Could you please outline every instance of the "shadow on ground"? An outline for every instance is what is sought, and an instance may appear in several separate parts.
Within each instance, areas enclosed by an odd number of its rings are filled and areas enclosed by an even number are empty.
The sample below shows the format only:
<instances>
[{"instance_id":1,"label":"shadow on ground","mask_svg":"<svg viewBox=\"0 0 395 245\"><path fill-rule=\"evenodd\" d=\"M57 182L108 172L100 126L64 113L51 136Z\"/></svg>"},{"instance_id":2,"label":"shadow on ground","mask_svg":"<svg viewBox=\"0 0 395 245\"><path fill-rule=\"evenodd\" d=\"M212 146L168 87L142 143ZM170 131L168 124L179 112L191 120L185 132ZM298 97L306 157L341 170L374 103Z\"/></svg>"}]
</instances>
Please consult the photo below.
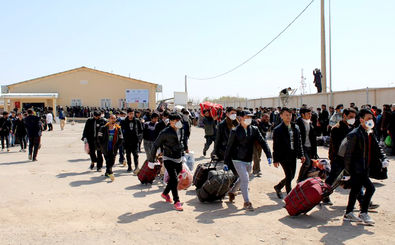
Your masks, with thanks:
<instances>
[{"instance_id":1,"label":"shadow on ground","mask_svg":"<svg viewBox=\"0 0 395 245\"><path fill-rule=\"evenodd\" d=\"M153 209L142 211L143 212L133 213L129 212L119 216L118 218L118 222L116 223L122 224L126 224L138 221L146 218L153 215L167 212L172 211L174 211L172 207L173 206L169 204L167 205L163 201L159 201L152 204L148 206Z\"/></svg>"}]
</instances>

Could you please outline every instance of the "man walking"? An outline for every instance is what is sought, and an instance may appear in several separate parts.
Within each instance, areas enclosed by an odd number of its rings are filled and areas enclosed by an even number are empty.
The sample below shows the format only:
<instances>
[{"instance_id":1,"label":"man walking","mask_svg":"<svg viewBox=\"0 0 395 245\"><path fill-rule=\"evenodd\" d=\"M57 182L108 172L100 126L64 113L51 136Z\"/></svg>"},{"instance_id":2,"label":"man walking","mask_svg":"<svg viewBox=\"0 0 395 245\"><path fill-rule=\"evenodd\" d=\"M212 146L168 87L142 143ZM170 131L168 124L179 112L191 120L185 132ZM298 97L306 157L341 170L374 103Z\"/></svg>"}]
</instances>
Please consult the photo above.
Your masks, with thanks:
<instances>
[{"instance_id":1,"label":"man walking","mask_svg":"<svg viewBox=\"0 0 395 245\"><path fill-rule=\"evenodd\" d=\"M13 131L20 144L21 149L20 152L25 152L27 143L26 140L26 136L27 134L22 113L18 113L17 118L14 122L13 129Z\"/></svg>"},{"instance_id":2,"label":"man walking","mask_svg":"<svg viewBox=\"0 0 395 245\"><path fill-rule=\"evenodd\" d=\"M143 129L141 123L140 119L135 118L134 113L135 113L130 107L127 111L127 117L121 123L121 127L123 132L124 142L124 148L126 152L126 157L128 166L127 173L132 171L131 163L132 164L131 158L131 154L133 154L134 161L135 167L134 173L137 174L139 170L138 165L138 152L139 140L141 137Z\"/></svg>"},{"instance_id":3,"label":"man walking","mask_svg":"<svg viewBox=\"0 0 395 245\"><path fill-rule=\"evenodd\" d=\"M347 144L344 157L344 162L346 170L350 173L351 189L346 212L343 220L359 222L363 221L365 224L369 224L371 225L375 223L372 218L368 214L368 209L373 195L375 191L375 188L369 177L370 167L377 162L384 167L384 165L388 164L388 161L383 153L373 132L374 123L373 119L374 115L370 110L362 109L359 113L360 126L356 128L347 135ZM361 205L359 217L356 217L353 213L355 203L362 187L366 189ZM379 159L379 162L374 160Z\"/></svg>"},{"instance_id":4,"label":"man walking","mask_svg":"<svg viewBox=\"0 0 395 245\"><path fill-rule=\"evenodd\" d=\"M283 107L280 112L280 116L283 121L274 129L273 136L273 151L274 165L277 169L280 163L285 173L285 178L277 184L274 188L276 192L278 198L282 199L283 198L281 190L285 185L286 191L288 193L292 190L291 183L295 175L296 167L296 160L297 158L301 159L301 163L304 164L305 160L301 139L299 127L295 124L291 122L292 118L292 112L289 108Z\"/></svg>"},{"instance_id":5,"label":"man walking","mask_svg":"<svg viewBox=\"0 0 395 245\"><path fill-rule=\"evenodd\" d=\"M100 172L103 165L103 158L101 150L98 144L97 139L98 133L101 127L106 124L106 123L105 119L101 118L101 112L99 111L95 111L92 118L90 118L86 121L82 137L82 139L84 142L89 144L89 153L91 161L90 169L93 170L94 166L95 168L95 163L97 163L97 171Z\"/></svg>"},{"instance_id":6,"label":"man walking","mask_svg":"<svg viewBox=\"0 0 395 245\"><path fill-rule=\"evenodd\" d=\"M304 154L306 161L302 165L300 169L298 178L296 182L300 182L308 178L308 171L312 168L312 164L311 160L319 158L317 154L317 146L315 130L312 124L311 119L312 113L310 109L306 108L301 108L300 111L301 116L297 120L296 124L297 124L300 130L303 149Z\"/></svg>"},{"instance_id":7,"label":"man walking","mask_svg":"<svg viewBox=\"0 0 395 245\"><path fill-rule=\"evenodd\" d=\"M144 148L147 158L147 159L151 159L151 155L150 157L152 147L153 147L154 142L156 139L158 135L156 130L155 128L158 122L159 116L157 113L152 113L151 118L150 116L149 121L144 124L143 135L144 144Z\"/></svg>"},{"instance_id":8,"label":"man walking","mask_svg":"<svg viewBox=\"0 0 395 245\"><path fill-rule=\"evenodd\" d=\"M9 114L9 113L5 111L3 112L3 116L4 117L0 118L0 134L2 147L2 151L4 151L5 147L5 144L3 143L6 143L7 152L11 151L9 149L10 146L9 137L11 130L12 124L10 119L8 118Z\"/></svg>"},{"instance_id":9,"label":"man walking","mask_svg":"<svg viewBox=\"0 0 395 245\"><path fill-rule=\"evenodd\" d=\"M114 164L117 153L119 147L122 143L123 138L122 131L119 125L116 124L116 117L113 113L109 118L109 122L101 128L98 134L98 141L102 152L106 160L106 171L105 176L110 178L113 182L115 178L113 173L112 168Z\"/></svg>"},{"instance_id":10,"label":"man walking","mask_svg":"<svg viewBox=\"0 0 395 245\"><path fill-rule=\"evenodd\" d=\"M210 114L209 110L205 110L204 112L203 125L204 123L205 136L206 142L203 149L203 156L206 156L206 153L210 146L215 140L216 130L216 122L210 115Z\"/></svg>"},{"instance_id":11,"label":"man walking","mask_svg":"<svg viewBox=\"0 0 395 245\"><path fill-rule=\"evenodd\" d=\"M37 161L37 157L38 151L40 147L42 131L42 123L39 117L34 115L33 114L33 110L30 109L27 111L28 115L25 119L25 124L29 141L29 146L28 159L30 160Z\"/></svg>"}]
</instances>

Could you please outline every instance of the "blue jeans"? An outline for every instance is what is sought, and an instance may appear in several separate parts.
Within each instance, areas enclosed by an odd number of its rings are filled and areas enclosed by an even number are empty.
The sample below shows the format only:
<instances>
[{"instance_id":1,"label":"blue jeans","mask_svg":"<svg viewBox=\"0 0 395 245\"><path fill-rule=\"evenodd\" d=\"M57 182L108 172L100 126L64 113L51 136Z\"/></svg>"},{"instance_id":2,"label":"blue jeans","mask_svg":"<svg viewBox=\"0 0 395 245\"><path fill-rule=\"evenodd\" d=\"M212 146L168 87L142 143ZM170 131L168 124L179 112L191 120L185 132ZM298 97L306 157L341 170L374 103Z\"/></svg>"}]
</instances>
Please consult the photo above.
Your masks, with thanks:
<instances>
[{"instance_id":1,"label":"blue jeans","mask_svg":"<svg viewBox=\"0 0 395 245\"><path fill-rule=\"evenodd\" d=\"M245 202L249 202L248 186L249 184L249 174L251 170L251 162L245 162L237 160L233 160L233 163L236 170L239 176L238 180L236 181L230 191L231 193L235 193L240 187L244 201Z\"/></svg>"}]
</instances>

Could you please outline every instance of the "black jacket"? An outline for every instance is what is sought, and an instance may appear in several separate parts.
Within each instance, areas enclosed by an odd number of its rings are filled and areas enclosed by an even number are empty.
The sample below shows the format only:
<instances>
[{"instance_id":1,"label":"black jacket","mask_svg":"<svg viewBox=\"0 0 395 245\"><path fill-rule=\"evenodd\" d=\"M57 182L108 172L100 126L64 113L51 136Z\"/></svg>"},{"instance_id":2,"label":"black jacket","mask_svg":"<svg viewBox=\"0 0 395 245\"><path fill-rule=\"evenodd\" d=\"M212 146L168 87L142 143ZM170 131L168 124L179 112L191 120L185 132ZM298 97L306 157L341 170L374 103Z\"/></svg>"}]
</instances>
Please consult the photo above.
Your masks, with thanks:
<instances>
[{"instance_id":1,"label":"black jacket","mask_svg":"<svg viewBox=\"0 0 395 245\"><path fill-rule=\"evenodd\" d=\"M139 142L139 139L142 135L143 131L143 127L141 121L135 118L135 117L131 120L127 117L126 116L125 120L121 121L121 126L123 133L124 141L124 145L127 146L135 145L136 147Z\"/></svg>"},{"instance_id":2,"label":"black jacket","mask_svg":"<svg viewBox=\"0 0 395 245\"><path fill-rule=\"evenodd\" d=\"M102 118L99 118L97 121L94 117L90 118L86 121L85 126L83 132L82 139L83 141L85 137L90 145L93 145L97 148L95 149L99 149L99 145L97 145L97 137L101 127L105 125L106 124L106 120Z\"/></svg>"},{"instance_id":3,"label":"black jacket","mask_svg":"<svg viewBox=\"0 0 395 245\"><path fill-rule=\"evenodd\" d=\"M220 159L218 160L223 160L224 158L230 133L232 129L229 125L235 126L239 125L238 124L237 120L231 121L227 116L224 120L219 123L217 127L216 138L214 146L214 154Z\"/></svg>"},{"instance_id":4,"label":"black jacket","mask_svg":"<svg viewBox=\"0 0 395 245\"><path fill-rule=\"evenodd\" d=\"M167 127L166 123L162 120L161 120L156 124L155 129L156 133L158 136L160 132Z\"/></svg>"},{"instance_id":5,"label":"black jacket","mask_svg":"<svg viewBox=\"0 0 395 245\"><path fill-rule=\"evenodd\" d=\"M353 127L349 127L347 124L342 121L341 121L336 124L336 125L332 127L330 135L330 144L328 154L329 159L332 161L340 156L337 155L342 141L347 135L349 133L353 130Z\"/></svg>"},{"instance_id":6,"label":"black jacket","mask_svg":"<svg viewBox=\"0 0 395 245\"><path fill-rule=\"evenodd\" d=\"M311 122L310 123L309 138L311 146L311 150L313 158L314 159L318 159L317 148L317 143L316 138L315 129ZM306 137L306 129L302 118L300 116L297 120L296 124L298 125L300 132L302 144L303 147L305 145Z\"/></svg>"},{"instance_id":7,"label":"black jacket","mask_svg":"<svg viewBox=\"0 0 395 245\"><path fill-rule=\"evenodd\" d=\"M326 110L322 110L320 114L319 115L318 120L321 125L321 127L326 127L329 123L329 112Z\"/></svg>"},{"instance_id":8,"label":"black jacket","mask_svg":"<svg viewBox=\"0 0 395 245\"><path fill-rule=\"evenodd\" d=\"M374 134L371 134L370 163L369 160L369 152L368 148L369 141L369 137L365 130L361 125L351 131L347 136L347 145L344 158L345 169L352 175L365 175L369 176L369 170L372 168L377 169L377 168L381 169L381 163L386 157L378 143L378 142Z\"/></svg>"},{"instance_id":9,"label":"black jacket","mask_svg":"<svg viewBox=\"0 0 395 245\"><path fill-rule=\"evenodd\" d=\"M11 120L8 118L1 117L0 120L0 135L7 136L9 135L12 125Z\"/></svg>"},{"instance_id":10,"label":"black jacket","mask_svg":"<svg viewBox=\"0 0 395 245\"><path fill-rule=\"evenodd\" d=\"M151 122L147 122L144 124L143 135L143 139L149 141L155 141L158 135L156 129L156 127L157 123L154 123L150 121Z\"/></svg>"},{"instance_id":11,"label":"black jacket","mask_svg":"<svg viewBox=\"0 0 395 245\"><path fill-rule=\"evenodd\" d=\"M16 119L13 124L13 131L16 137L23 137L27 135L25 124L23 118L22 120Z\"/></svg>"},{"instance_id":12,"label":"black jacket","mask_svg":"<svg viewBox=\"0 0 395 245\"><path fill-rule=\"evenodd\" d=\"M175 129L169 126L162 130L157 138L154 143L154 146L151 151L151 159L147 159L151 162L154 162L157 150L160 146L163 150L163 155L175 159L179 159L184 155L184 151L188 150L187 139L183 128L179 129L180 135L180 140L178 137L177 133Z\"/></svg>"},{"instance_id":13,"label":"black jacket","mask_svg":"<svg viewBox=\"0 0 395 245\"><path fill-rule=\"evenodd\" d=\"M274 129L273 134L273 162L282 162L289 159L289 157L293 156L291 148L290 136L288 130L287 126L282 122ZM293 131L294 147L294 152L296 153L296 157L299 158L303 157L304 155L302 144L299 127L295 123L290 123Z\"/></svg>"},{"instance_id":14,"label":"black jacket","mask_svg":"<svg viewBox=\"0 0 395 245\"><path fill-rule=\"evenodd\" d=\"M203 120L204 128L205 132L205 136L215 136L216 132L216 124L215 120L211 117L204 117Z\"/></svg>"},{"instance_id":15,"label":"black jacket","mask_svg":"<svg viewBox=\"0 0 395 245\"><path fill-rule=\"evenodd\" d=\"M245 129L240 125L231 131L228 142L225 154L225 164L230 164L232 160L238 160L246 162L251 162L253 155L253 147L256 141L260 144L265 153L268 158L272 158L271 152L269 147L266 141L261 134L256 126L251 125L247 127L247 133Z\"/></svg>"},{"instance_id":16,"label":"black jacket","mask_svg":"<svg viewBox=\"0 0 395 245\"><path fill-rule=\"evenodd\" d=\"M24 121L28 137L37 137L41 136L42 132L42 123L39 117L38 116L30 115L24 119Z\"/></svg>"},{"instance_id":17,"label":"black jacket","mask_svg":"<svg viewBox=\"0 0 395 245\"><path fill-rule=\"evenodd\" d=\"M102 152L105 156L109 155L108 149L109 139L109 128L108 123L100 128L97 139L100 148ZM114 138L114 139L112 143L112 153L115 157L117 153L120 145L121 145L123 140L123 136L121 128L116 123L114 129L115 129Z\"/></svg>"},{"instance_id":18,"label":"black jacket","mask_svg":"<svg viewBox=\"0 0 395 245\"><path fill-rule=\"evenodd\" d=\"M258 124L257 125L260 132L265 139L266 139L267 132L269 131L272 126L273 125L269 122L260 121L256 123Z\"/></svg>"}]
</instances>

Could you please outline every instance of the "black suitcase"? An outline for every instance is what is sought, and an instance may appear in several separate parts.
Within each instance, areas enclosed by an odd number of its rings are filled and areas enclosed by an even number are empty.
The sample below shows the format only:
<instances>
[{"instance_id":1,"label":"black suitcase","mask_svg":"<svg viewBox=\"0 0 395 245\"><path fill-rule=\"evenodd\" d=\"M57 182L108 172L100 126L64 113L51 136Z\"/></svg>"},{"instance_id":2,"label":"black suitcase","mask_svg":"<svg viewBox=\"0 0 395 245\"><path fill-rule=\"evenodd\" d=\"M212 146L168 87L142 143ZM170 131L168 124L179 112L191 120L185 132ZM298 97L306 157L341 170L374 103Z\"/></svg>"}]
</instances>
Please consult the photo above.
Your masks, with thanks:
<instances>
[{"instance_id":1,"label":"black suitcase","mask_svg":"<svg viewBox=\"0 0 395 245\"><path fill-rule=\"evenodd\" d=\"M224 164L221 162L208 162L210 163L200 164L197 166L193 176L193 185L197 186L195 187L197 188L201 188L201 187L206 181L207 180L209 171L212 170L223 168Z\"/></svg>"},{"instance_id":2,"label":"black suitcase","mask_svg":"<svg viewBox=\"0 0 395 245\"><path fill-rule=\"evenodd\" d=\"M208 172L208 178L200 188L196 189L197 195L200 202L212 202L218 200L222 200L228 192L232 186L236 178L231 171L219 170L215 169Z\"/></svg>"}]
</instances>

